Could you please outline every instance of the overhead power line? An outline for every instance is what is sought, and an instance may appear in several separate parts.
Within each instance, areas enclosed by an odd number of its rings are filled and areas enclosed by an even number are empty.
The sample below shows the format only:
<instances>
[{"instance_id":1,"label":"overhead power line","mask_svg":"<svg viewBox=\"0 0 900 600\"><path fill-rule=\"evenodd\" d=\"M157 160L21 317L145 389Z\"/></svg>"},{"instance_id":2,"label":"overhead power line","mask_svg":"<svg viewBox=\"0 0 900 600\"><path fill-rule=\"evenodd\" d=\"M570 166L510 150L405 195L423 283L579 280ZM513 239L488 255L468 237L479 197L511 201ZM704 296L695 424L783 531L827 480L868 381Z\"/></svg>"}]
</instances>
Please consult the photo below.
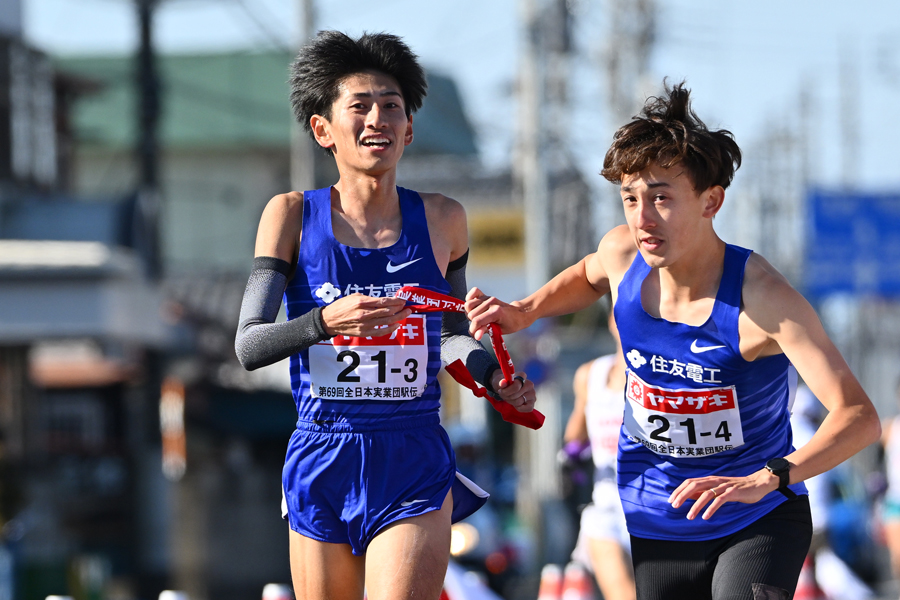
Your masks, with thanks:
<instances>
[{"instance_id":1,"label":"overhead power line","mask_svg":"<svg viewBox=\"0 0 900 600\"><path fill-rule=\"evenodd\" d=\"M269 44L275 49L292 53L294 49L289 40L290 35L284 36L268 24L278 20L261 2L256 2L256 7L251 7L246 0L232 0L232 4L241 10L241 11L264 37ZM260 13L264 13L265 19L261 18Z\"/></svg>"}]
</instances>

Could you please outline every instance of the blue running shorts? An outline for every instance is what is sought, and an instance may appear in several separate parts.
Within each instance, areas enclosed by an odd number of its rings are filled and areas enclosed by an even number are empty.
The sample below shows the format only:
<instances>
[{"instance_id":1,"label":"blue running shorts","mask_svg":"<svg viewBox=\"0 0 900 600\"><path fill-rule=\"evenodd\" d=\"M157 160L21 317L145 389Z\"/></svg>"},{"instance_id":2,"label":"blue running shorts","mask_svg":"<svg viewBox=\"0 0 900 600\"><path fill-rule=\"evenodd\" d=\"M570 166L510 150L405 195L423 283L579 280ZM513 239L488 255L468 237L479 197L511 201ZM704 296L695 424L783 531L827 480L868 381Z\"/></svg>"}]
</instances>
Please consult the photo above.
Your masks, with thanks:
<instances>
[{"instance_id":1,"label":"blue running shorts","mask_svg":"<svg viewBox=\"0 0 900 600\"><path fill-rule=\"evenodd\" d=\"M283 488L282 512L292 530L306 537L323 542L349 544L354 555L362 555L374 537L386 526L396 521L440 509L449 490L453 489L453 523L473 513L487 501L488 494L456 472L454 451L437 415L422 417L361 426L341 423L299 421L289 442L282 480Z\"/></svg>"}]
</instances>

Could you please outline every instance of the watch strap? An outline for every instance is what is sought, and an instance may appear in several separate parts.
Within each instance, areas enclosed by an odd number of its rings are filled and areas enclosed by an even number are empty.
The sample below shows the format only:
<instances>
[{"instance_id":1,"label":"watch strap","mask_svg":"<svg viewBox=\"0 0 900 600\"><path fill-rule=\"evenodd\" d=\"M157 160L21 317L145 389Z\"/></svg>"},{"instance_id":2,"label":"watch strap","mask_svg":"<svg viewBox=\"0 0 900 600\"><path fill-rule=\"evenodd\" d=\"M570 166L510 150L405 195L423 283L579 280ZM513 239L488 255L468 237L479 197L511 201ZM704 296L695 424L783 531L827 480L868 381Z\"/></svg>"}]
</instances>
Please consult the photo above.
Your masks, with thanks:
<instances>
[{"instance_id":1,"label":"watch strap","mask_svg":"<svg viewBox=\"0 0 900 600\"><path fill-rule=\"evenodd\" d=\"M777 490L789 499L793 499L797 498L797 494L792 490L788 487L782 487L784 488L780 488Z\"/></svg>"},{"instance_id":2,"label":"watch strap","mask_svg":"<svg viewBox=\"0 0 900 600\"><path fill-rule=\"evenodd\" d=\"M789 469L786 469L775 474L779 477L779 490L787 488L789 484L790 480L790 473Z\"/></svg>"},{"instance_id":3,"label":"watch strap","mask_svg":"<svg viewBox=\"0 0 900 600\"><path fill-rule=\"evenodd\" d=\"M788 462L788 467L775 472L767 463L766 467L774 474L778 476L779 480L779 484L778 491L789 499L793 499L797 497L796 493L788 487L790 480L790 466Z\"/></svg>"}]
</instances>

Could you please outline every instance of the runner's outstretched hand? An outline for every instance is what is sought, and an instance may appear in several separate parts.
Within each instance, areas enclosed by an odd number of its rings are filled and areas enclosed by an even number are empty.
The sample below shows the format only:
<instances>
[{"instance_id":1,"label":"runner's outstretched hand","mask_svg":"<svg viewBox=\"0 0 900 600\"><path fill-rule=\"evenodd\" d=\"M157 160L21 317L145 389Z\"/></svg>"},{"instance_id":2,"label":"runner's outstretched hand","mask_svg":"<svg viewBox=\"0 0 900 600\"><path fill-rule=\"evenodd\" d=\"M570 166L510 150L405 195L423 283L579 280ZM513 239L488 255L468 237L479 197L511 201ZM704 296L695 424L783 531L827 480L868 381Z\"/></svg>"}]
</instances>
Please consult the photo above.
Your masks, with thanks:
<instances>
[{"instance_id":1,"label":"runner's outstretched hand","mask_svg":"<svg viewBox=\"0 0 900 600\"><path fill-rule=\"evenodd\" d=\"M376 337L391 334L400 326L400 322L412 313L411 309L405 308L407 300L391 297L373 297L357 293L338 299L324 307L322 311L322 319L327 333L332 336L338 335L364 337Z\"/></svg>"},{"instance_id":2,"label":"runner's outstretched hand","mask_svg":"<svg viewBox=\"0 0 900 600\"><path fill-rule=\"evenodd\" d=\"M491 323L497 323L500 327L503 334L511 333L528 327L534 320L514 302L510 304L501 301L494 297L486 295L474 286L466 295L465 307L467 316L470 321L470 332L476 340L480 340L487 331L487 325Z\"/></svg>"}]
</instances>

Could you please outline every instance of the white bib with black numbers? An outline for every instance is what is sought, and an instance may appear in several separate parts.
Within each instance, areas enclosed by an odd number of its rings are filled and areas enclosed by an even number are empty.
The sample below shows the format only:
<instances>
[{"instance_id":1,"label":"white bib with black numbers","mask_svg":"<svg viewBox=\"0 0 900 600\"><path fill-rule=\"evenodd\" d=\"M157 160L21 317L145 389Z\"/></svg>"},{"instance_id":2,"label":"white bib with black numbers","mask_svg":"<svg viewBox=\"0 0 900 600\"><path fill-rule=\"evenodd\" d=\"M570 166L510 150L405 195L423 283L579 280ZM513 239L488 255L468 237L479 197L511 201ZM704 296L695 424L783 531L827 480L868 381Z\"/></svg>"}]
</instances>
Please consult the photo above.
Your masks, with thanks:
<instances>
[{"instance_id":1,"label":"white bib with black numbers","mask_svg":"<svg viewBox=\"0 0 900 600\"><path fill-rule=\"evenodd\" d=\"M667 389L649 385L629 370L626 388L626 407L624 423L629 439L643 445L655 453L675 458L704 457L733 449L744 444L742 427L735 386L698 389Z\"/></svg>"},{"instance_id":2,"label":"white bib with black numbers","mask_svg":"<svg viewBox=\"0 0 900 600\"><path fill-rule=\"evenodd\" d=\"M309 368L312 396L323 399L352 400L409 400L422 396L426 387L426 370L428 359L426 320L423 315L411 315L402 321L400 327L390 335L375 337L356 337L336 336L328 341L318 343L309 348Z\"/></svg>"}]
</instances>

